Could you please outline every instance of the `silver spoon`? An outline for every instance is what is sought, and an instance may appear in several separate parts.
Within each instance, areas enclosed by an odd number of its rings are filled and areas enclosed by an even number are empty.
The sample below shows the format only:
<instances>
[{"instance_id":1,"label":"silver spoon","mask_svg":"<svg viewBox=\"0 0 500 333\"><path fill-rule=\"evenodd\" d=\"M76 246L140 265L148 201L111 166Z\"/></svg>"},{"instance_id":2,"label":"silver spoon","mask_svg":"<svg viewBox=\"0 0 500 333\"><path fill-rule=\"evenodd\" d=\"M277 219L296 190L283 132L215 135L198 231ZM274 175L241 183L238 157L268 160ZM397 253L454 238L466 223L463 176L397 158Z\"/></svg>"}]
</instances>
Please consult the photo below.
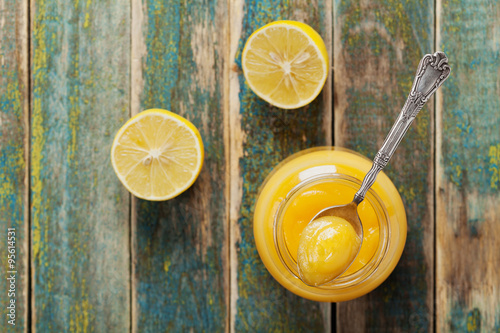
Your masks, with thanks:
<instances>
[{"instance_id":1,"label":"silver spoon","mask_svg":"<svg viewBox=\"0 0 500 333\"><path fill-rule=\"evenodd\" d=\"M418 67L411 91L398 117L386 138L382 146L375 157L371 168L364 178L360 188L351 203L345 205L333 206L321 210L309 223L321 217L328 216L335 216L343 218L351 224L359 237L361 241L358 250L358 254L362 244L363 236L363 228L357 212L357 207L364 199L367 192L374 183L379 172L385 167L397 148L415 118L424 105L435 91L440 87L450 74L450 68L448 64L448 59L443 52L437 52L433 54L428 54L423 57Z\"/></svg>"}]
</instances>

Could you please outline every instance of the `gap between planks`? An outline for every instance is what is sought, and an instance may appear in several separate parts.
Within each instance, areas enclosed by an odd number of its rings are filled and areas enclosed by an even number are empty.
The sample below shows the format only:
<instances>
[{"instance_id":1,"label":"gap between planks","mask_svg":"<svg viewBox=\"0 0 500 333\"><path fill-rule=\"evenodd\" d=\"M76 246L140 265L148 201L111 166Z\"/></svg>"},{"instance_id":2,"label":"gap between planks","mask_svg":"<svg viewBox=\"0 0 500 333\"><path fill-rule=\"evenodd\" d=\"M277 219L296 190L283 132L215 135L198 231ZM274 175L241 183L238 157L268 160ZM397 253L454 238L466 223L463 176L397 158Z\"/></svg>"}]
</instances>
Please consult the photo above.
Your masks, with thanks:
<instances>
[{"instance_id":1,"label":"gap between planks","mask_svg":"<svg viewBox=\"0 0 500 333\"><path fill-rule=\"evenodd\" d=\"M225 253L226 257L226 273L224 274L225 296L226 305L225 332L231 332L231 264L232 260L231 253L231 182L231 151L230 146L231 142L230 127L230 103L229 99L230 89L230 75L231 63L230 59L231 53L230 47L231 43L231 0L226 0L227 17L225 30L227 31L226 48L225 53L223 81L224 87L224 109L223 113L224 129L224 146L225 168L225 192L224 197L226 198L225 217L225 225L226 233L225 237L226 245L226 249Z\"/></svg>"},{"instance_id":2,"label":"gap between planks","mask_svg":"<svg viewBox=\"0 0 500 333\"><path fill-rule=\"evenodd\" d=\"M25 61L27 72L27 102L24 121L26 130L25 133L25 152L26 160L25 179L26 195L25 200L26 204L25 209L25 221L27 221L27 252L28 256L27 263L28 276L26 289L27 293L26 297L27 303L25 317L25 332L31 331L35 332L33 316L35 315L34 285L32 257L32 238L31 204L31 131L32 89L33 85L32 80L32 60L31 56L32 52L31 44L32 42L31 38L32 24L31 0L25 0L23 9L26 14L26 41L27 53Z\"/></svg>"},{"instance_id":3,"label":"gap between planks","mask_svg":"<svg viewBox=\"0 0 500 333\"><path fill-rule=\"evenodd\" d=\"M143 39L142 31L143 21L143 8L141 0L131 0L131 19L130 42L131 47L130 56L131 76L130 80L131 84L130 89L130 108L129 113L131 118L140 112L140 95L143 87L142 70L142 61L143 53L146 49ZM137 299L137 285L134 267L136 266L135 241L137 218L137 199L130 193L130 214L129 218L130 228L130 238L129 242L130 246L130 300L131 304L130 309L130 331L133 333L138 332L137 322L138 324Z\"/></svg>"}]
</instances>

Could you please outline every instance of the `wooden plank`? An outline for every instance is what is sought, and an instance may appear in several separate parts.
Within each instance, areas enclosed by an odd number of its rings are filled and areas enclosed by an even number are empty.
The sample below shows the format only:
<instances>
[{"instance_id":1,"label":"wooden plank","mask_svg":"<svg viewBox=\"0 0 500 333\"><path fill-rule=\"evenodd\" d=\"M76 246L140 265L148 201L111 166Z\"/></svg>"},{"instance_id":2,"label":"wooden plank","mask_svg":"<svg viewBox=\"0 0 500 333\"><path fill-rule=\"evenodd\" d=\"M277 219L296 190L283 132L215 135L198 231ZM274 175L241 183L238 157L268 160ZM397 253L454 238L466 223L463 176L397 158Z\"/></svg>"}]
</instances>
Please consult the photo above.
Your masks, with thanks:
<instances>
[{"instance_id":1,"label":"wooden plank","mask_svg":"<svg viewBox=\"0 0 500 333\"><path fill-rule=\"evenodd\" d=\"M335 144L351 148L370 158L374 157L402 107L410 90L419 61L424 54L433 52L433 1L402 2L387 0L345 0L334 2L334 38ZM387 167L386 172L396 185L404 201L408 219L408 238L402 258L395 270L385 283L368 295L354 301L338 305L337 328L339 332L403 332L430 331L433 326L433 242L434 236L433 217L433 104L431 100L421 112Z\"/></svg>"},{"instance_id":2,"label":"wooden plank","mask_svg":"<svg viewBox=\"0 0 500 333\"><path fill-rule=\"evenodd\" d=\"M120 184L112 169L109 158L112 141L115 133L129 116L130 36L130 2L121 0L80 1L32 0L32 57L31 164L31 191L33 298L33 329L42 332L90 331L109 332L125 332L130 329L129 194Z\"/></svg>"},{"instance_id":3,"label":"wooden plank","mask_svg":"<svg viewBox=\"0 0 500 333\"><path fill-rule=\"evenodd\" d=\"M28 12L27 3L13 0L0 0L0 7L0 225L1 229L0 264L2 271L0 282L0 299L1 309L0 332L26 332L28 323L28 291L29 263L28 190L28 116L29 112L28 89ZM15 307L14 314L8 317L12 310L7 307ZM8 237L14 237L9 240L14 243L8 244ZM9 256L16 262L9 262ZM8 234L10 227L14 233ZM8 246L15 247L10 250ZM10 305L13 300L15 305Z\"/></svg>"},{"instance_id":4,"label":"wooden plank","mask_svg":"<svg viewBox=\"0 0 500 333\"><path fill-rule=\"evenodd\" d=\"M280 286L270 275L261 261L257 252L253 236L253 210L259 187L272 169L282 160L293 153L308 147L331 144L331 79L329 78L321 95L308 106L297 110L282 110L271 106L257 97L245 82L241 67L241 55L245 42L252 32L262 26L275 20L286 19L298 20L307 23L319 32L324 39L328 50L331 50L332 26L332 9L330 1L272 1L235 0L230 2L231 8L231 48L230 59L234 62L230 76L231 180L230 241L231 271L231 331L269 332L330 331L331 315L330 304L322 304L302 299Z\"/></svg>"},{"instance_id":5,"label":"wooden plank","mask_svg":"<svg viewBox=\"0 0 500 333\"><path fill-rule=\"evenodd\" d=\"M436 281L436 327L438 332L500 332L500 243L497 238L500 233L500 119L499 115L500 105L500 3L493 1L459 1L437 0L438 46L448 54L452 70L450 78L437 98L437 211L436 230L437 234Z\"/></svg>"},{"instance_id":6,"label":"wooden plank","mask_svg":"<svg viewBox=\"0 0 500 333\"><path fill-rule=\"evenodd\" d=\"M133 217L133 332L157 332L165 330L175 332L218 332L227 330L228 281L226 152L227 128L225 124L227 117L226 97L228 14L226 1L190 1L134 0L133 5L133 57L132 88L133 114L152 107L168 109L191 120L200 131L205 145L205 161L200 176L193 186L178 197L165 202L134 201Z\"/></svg>"}]
</instances>

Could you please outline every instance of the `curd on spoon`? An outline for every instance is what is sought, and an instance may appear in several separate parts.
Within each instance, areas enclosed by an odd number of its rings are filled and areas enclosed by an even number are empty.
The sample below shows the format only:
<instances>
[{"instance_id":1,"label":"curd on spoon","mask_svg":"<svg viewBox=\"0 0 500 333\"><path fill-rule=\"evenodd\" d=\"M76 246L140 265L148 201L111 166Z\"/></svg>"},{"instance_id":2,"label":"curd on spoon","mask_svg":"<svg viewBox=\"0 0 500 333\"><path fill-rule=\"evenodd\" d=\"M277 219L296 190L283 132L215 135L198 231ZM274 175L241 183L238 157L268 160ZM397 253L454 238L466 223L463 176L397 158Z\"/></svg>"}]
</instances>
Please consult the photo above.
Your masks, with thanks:
<instances>
[{"instance_id":1,"label":"curd on spoon","mask_svg":"<svg viewBox=\"0 0 500 333\"><path fill-rule=\"evenodd\" d=\"M301 278L306 284L314 286L319 286L332 280L346 271L353 262L357 255L361 244L361 240L351 224L343 218L332 216L324 216L313 221L306 226L302 232L299 243L297 258L298 260L298 270Z\"/></svg>"}]
</instances>

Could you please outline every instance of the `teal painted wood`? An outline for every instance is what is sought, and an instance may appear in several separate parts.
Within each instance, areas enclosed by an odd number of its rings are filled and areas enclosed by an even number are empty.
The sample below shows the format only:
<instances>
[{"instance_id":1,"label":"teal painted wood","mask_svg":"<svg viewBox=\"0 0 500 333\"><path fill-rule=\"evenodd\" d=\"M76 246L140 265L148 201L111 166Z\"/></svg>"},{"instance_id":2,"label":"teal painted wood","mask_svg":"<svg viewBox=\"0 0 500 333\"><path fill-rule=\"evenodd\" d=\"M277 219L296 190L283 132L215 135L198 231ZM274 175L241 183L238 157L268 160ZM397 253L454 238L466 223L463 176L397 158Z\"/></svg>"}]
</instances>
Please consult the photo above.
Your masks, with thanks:
<instances>
[{"instance_id":1,"label":"teal painted wood","mask_svg":"<svg viewBox=\"0 0 500 333\"><path fill-rule=\"evenodd\" d=\"M29 234L27 214L28 210L27 201L27 157L26 136L29 130L27 126L28 106L28 73L27 8L24 3L11 0L2 0L0 4L0 63L0 226L1 230L0 263L2 275L0 279L0 299L1 309L0 332L27 332L28 302L28 267L29 255L28 250Z\"/></svg>"},{"instance_id":2,"label":"teal painted wood","mask_svg":"<svg viewBox=\"0 0 500 333\"><path fill-rule=\"evenodd\" d=\"M284 110L273 107L256 96L246 83L241 68L241 54L248 37L257 29L270 22L283 19L298 20L309 24L326 39L326 44L331 47L331 8L326 1L269 1L234 1L232 12L239 15L241 22L233 17L231 31L241 31L235 53L238 75L236 87L231 83L231 99L239 97L239 104L231 103L231 109L240 132L234 129L232 139L245 138L241 145L233 148L231 152L237 174L231 179L236 185L242 179L241 192L232 197L232 205L236 211L231 227L234 243L232 265L237 265L234 271L231 299L233 306L231 316L232 329L237 332L320 332L329 327L331 311L325 311L321 303L309 301L295 295L279 285L267 271L258 254L253 235L253 212L259 188L265 178L278 163L291 154L309 147L325 145L331 143L331 109L329 80L321 95L308 106L295 110Z\"/></svg>"},{"instance_id":3,"label":"teal painted wood","mask_svg":"<svg viewBox=\"0 0 500 333\"><path fill-rule=\"evenodd\" d=\"M419 61L424 54L434 52L433 29L434 6L432 1L425 0L409 2L386 0L361 1L357 0L336 0L334 4L335 22L334 26L335 110L335 144L351 148L371 158L376 154L401 109L410 90ZM352 302L338 304L338 332L387 332L411 332L430 331L433 326L433 210L433 105L432 101L421 111L385 171L395 184L403 199L408 219L408 239L401 259L395 270L385 283L368 295Z\"/></svg>"},{"instance_id":4,"label":"teal painted wood","mask_svg":"<svg viewBox=\"0 0 500 333\"><path fill-rule=\"evenodd\" d=\"M489 1L460 1L438 0L438 44L449 56L453 74L443 88L437 109L438 131L437 151L438 155L437 182L436 190L437 196L437 270L436 281L437 297L436 310L438 331L477 332L500 332L500 273L498 266L500 259L500 243L497 238L500 233L500 107L500 3Z\"/></svg>"},{"instance_id":5,"label":"teal painted wood","mask_svg":"<svg viewBox=\"0 0 500 333\"><path fill-rule=\"evenodd\" d=\"M130 2L117 0L68 2L53 0L40 0L32 3L32 56L31 165L31 194L33 293L34 311L32 315L33 327L38 332L126 332L130 329L129 194L120 184L113 172L109 156L114 134L129 116L130 62Z\"/></svg>"},{"instance_id":6,"label":"teal painted wood","mask_svg":"<svg viewBox=\"0 0 500 333\"><path fill-rule=\"evenodd\" d=\"M200 131L205 147L204 165L198 179L191 188L176 198L163 202L136 201L133 232L134 316L133 330L139 332L188 332L221 332L227 329L227 316L229 292L228 283L227 238L226 156L225 147L225 82L228 14L226 1L178 1L148 0L134 2L134 9L133 54L139 54L140 65L133 72L133 82L143 82L133 87L133 95L138 94L139 104L133 113L150 108L164 108L188 118Z\"/></svg>"}]
</instances>

